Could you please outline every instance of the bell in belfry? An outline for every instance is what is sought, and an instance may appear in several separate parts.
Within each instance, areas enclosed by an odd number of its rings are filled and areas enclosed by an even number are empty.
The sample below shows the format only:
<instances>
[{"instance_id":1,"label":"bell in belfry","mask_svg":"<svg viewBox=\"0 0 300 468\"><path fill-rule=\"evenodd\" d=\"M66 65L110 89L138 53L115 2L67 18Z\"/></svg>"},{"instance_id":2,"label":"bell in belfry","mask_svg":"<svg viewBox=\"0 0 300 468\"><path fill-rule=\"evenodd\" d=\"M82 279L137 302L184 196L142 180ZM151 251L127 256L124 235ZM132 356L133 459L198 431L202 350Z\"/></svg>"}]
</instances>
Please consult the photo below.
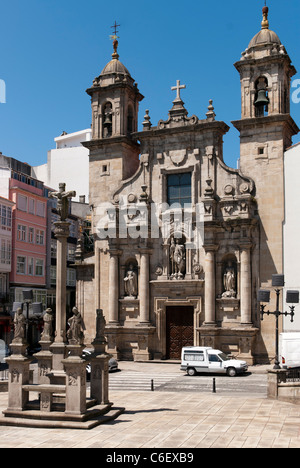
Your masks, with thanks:
<instances>
[{"instance_id":1,"label":"bell in belfry","mask_svg":"<svg viewBox=\"0 0 300 468\"><path fill-rule=\"evenodd\" d=\"M112 117L110 113L106 113L104 123L104 125L111 125L112 123Z\"/></svg>"},{"instance_id":2,"label":"bell in belfry","mask_svg":"<svg viewBox=\"0 0 300 468\"><path fill-rule=\"evenodd\" d=\"M267 96L267 91L264 89L262 89L258 91L257 100L255 101L255 105L256 107L267 106L269 103L269 99Z\"/></svg>"},{"instance_id":3,"label":"bell in belfry","mask_svg":"<svg viewBox=\"0 0 300 468\"><path fill-rule=\"evenodd\" d=\"M254 104L257 108L258 107L268 106L269 102L269 99L267 95L267 91L268 85L267 81L265 77L260 77L257 84L257 98Z\"/></svg>"}]
</instances>

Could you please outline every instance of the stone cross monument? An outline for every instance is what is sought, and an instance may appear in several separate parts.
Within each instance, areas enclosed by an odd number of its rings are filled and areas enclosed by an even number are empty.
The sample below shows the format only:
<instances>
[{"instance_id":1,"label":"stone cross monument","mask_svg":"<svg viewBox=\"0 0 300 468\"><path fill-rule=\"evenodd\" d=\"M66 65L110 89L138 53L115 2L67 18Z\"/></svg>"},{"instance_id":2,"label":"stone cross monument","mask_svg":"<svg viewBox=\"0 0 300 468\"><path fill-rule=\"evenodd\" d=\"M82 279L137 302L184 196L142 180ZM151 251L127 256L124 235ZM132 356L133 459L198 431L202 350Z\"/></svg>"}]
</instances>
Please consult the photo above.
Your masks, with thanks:
<instances>
[{"instance_id":1,"label":"stone cross monument","mask_svg":"<svg viewBox=\"0 0 300 468\"><path fill-rule=\"evenodd\" d=\"M62 361L65 356L65 348L67 340L66 333L66 290L67 268L67 239L70 233L70 223L66 221L69 213L70 199L76 196L76 191L66 191L66 183L59 183L59 192L51 192L48 197L58 199L57 205L57 209L60 217L60 221L54 223L55 227L54 233L57 239L57 267L56 290L56 327L55 340L51 348L53 355L53 369L59 371L63 371L63 366Z\"/></svg>"}]
</instances>

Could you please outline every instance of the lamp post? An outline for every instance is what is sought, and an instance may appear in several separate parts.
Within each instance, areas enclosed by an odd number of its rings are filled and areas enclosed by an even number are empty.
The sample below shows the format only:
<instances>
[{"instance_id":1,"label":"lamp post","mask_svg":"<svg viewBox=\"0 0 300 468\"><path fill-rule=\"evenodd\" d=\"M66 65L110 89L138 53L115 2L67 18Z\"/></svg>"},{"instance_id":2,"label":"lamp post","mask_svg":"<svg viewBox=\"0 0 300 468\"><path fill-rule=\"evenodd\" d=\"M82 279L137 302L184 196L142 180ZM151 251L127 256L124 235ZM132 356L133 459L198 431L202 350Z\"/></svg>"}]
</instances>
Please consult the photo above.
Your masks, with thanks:
<instances>
[{"instance_id":1,"label":"lamp post","mask_svg":"<svg viewBox=\"0 0 300 468\"><path fill-rule=\"evenodd\" d=\"M286 299L286 303L294 305L289 306L291 312L280 312L279 308L279 304L281 289L284 285L284 275L272 275L272 285L275 289L276 297L276 309L274 312L266 311L265 312L266 304L270 302L270 290L258 290L258 301L260 304L261 321L263 321L265 315L274 315L276 319L275 351L276 353L275 358L275 362L274 369L280 369L279 356L279 316L290 316L291 323L293 323L295 314L295 304L299 304L299 291L287 291Z\"/></svg>"},{"instance_id":2,"label":"lamp post","mask_svg":"<svg viewBox=\"0 0 300 468\"><path fill-rule=\"evenodd\" d=\"M26 339L30 346L31 345L29 338L30 333L29 332L30 325L29 322L29 310L30 304L33 300L33 290L23 290L23 300L26 305Z\"/></svg>"}]
</instances>

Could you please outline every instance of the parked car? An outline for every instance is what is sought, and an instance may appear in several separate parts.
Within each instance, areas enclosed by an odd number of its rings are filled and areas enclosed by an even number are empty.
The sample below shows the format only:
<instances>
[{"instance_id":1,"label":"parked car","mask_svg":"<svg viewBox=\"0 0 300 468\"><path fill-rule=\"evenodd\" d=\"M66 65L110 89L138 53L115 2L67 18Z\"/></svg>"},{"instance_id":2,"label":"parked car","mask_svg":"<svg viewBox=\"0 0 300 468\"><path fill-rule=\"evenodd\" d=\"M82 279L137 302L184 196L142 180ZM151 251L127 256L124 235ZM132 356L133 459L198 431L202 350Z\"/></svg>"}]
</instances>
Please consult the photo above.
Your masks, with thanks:
<instances>
[{"instance_id":1,"label":"parked car","mask_svg":"<svg viewBox=\"0 0 300 468\"><path fill-rule=\"evenodd\" d=\"M114 358L110 358L109 361L109 372L113 372L118 370L118 363L116 359ZM90 356L92 355L92 351L85 349L83 352L83 353L82 357L88 361ZM87 377L88 381L90 378L91 370L91 366L89 362L86 367Z\"/></svg>"},{"instance_id":2,"label":"parked car","mask_svg":"<svg viewBox=\"0 0 300 468\"><path fill-rule=\"evenodd\" d=\"M220 350L216 350L210 347L186 347L182 349L182 355L181 370L186 371L188 375L193 376L197 374L197 372L206 373L218 373L226 374L231 377L234 377L238 374L247 372L248 366L246 361L236 360L229 357Z\"/></svg>"}]
</instances>

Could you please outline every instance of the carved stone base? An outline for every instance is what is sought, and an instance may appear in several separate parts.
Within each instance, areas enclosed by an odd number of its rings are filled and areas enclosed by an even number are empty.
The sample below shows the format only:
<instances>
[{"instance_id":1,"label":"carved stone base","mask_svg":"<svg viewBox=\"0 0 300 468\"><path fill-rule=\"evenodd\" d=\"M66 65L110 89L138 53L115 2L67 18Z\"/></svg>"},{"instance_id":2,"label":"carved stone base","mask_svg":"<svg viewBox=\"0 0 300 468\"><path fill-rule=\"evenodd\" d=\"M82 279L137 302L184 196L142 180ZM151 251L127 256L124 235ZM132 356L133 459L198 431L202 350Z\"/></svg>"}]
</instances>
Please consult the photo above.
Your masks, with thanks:
<instances>
[{"instance_id":1,"label":"carved stone base","mask_svg":"<svg viewBox=\"0 0 300 468\"><path fill-rule=\"evenodd\" d=\"M244 360L250 365L255 364L254 359L254 344L256 335L259 333L259 329L252 327L245 327L241 325L238 325L233 328L203 326L197 329L199 336L199 340L200 346L206 346L221 350L226 354L230 354L239 359Z\"/></svg>"}]
</instances>

